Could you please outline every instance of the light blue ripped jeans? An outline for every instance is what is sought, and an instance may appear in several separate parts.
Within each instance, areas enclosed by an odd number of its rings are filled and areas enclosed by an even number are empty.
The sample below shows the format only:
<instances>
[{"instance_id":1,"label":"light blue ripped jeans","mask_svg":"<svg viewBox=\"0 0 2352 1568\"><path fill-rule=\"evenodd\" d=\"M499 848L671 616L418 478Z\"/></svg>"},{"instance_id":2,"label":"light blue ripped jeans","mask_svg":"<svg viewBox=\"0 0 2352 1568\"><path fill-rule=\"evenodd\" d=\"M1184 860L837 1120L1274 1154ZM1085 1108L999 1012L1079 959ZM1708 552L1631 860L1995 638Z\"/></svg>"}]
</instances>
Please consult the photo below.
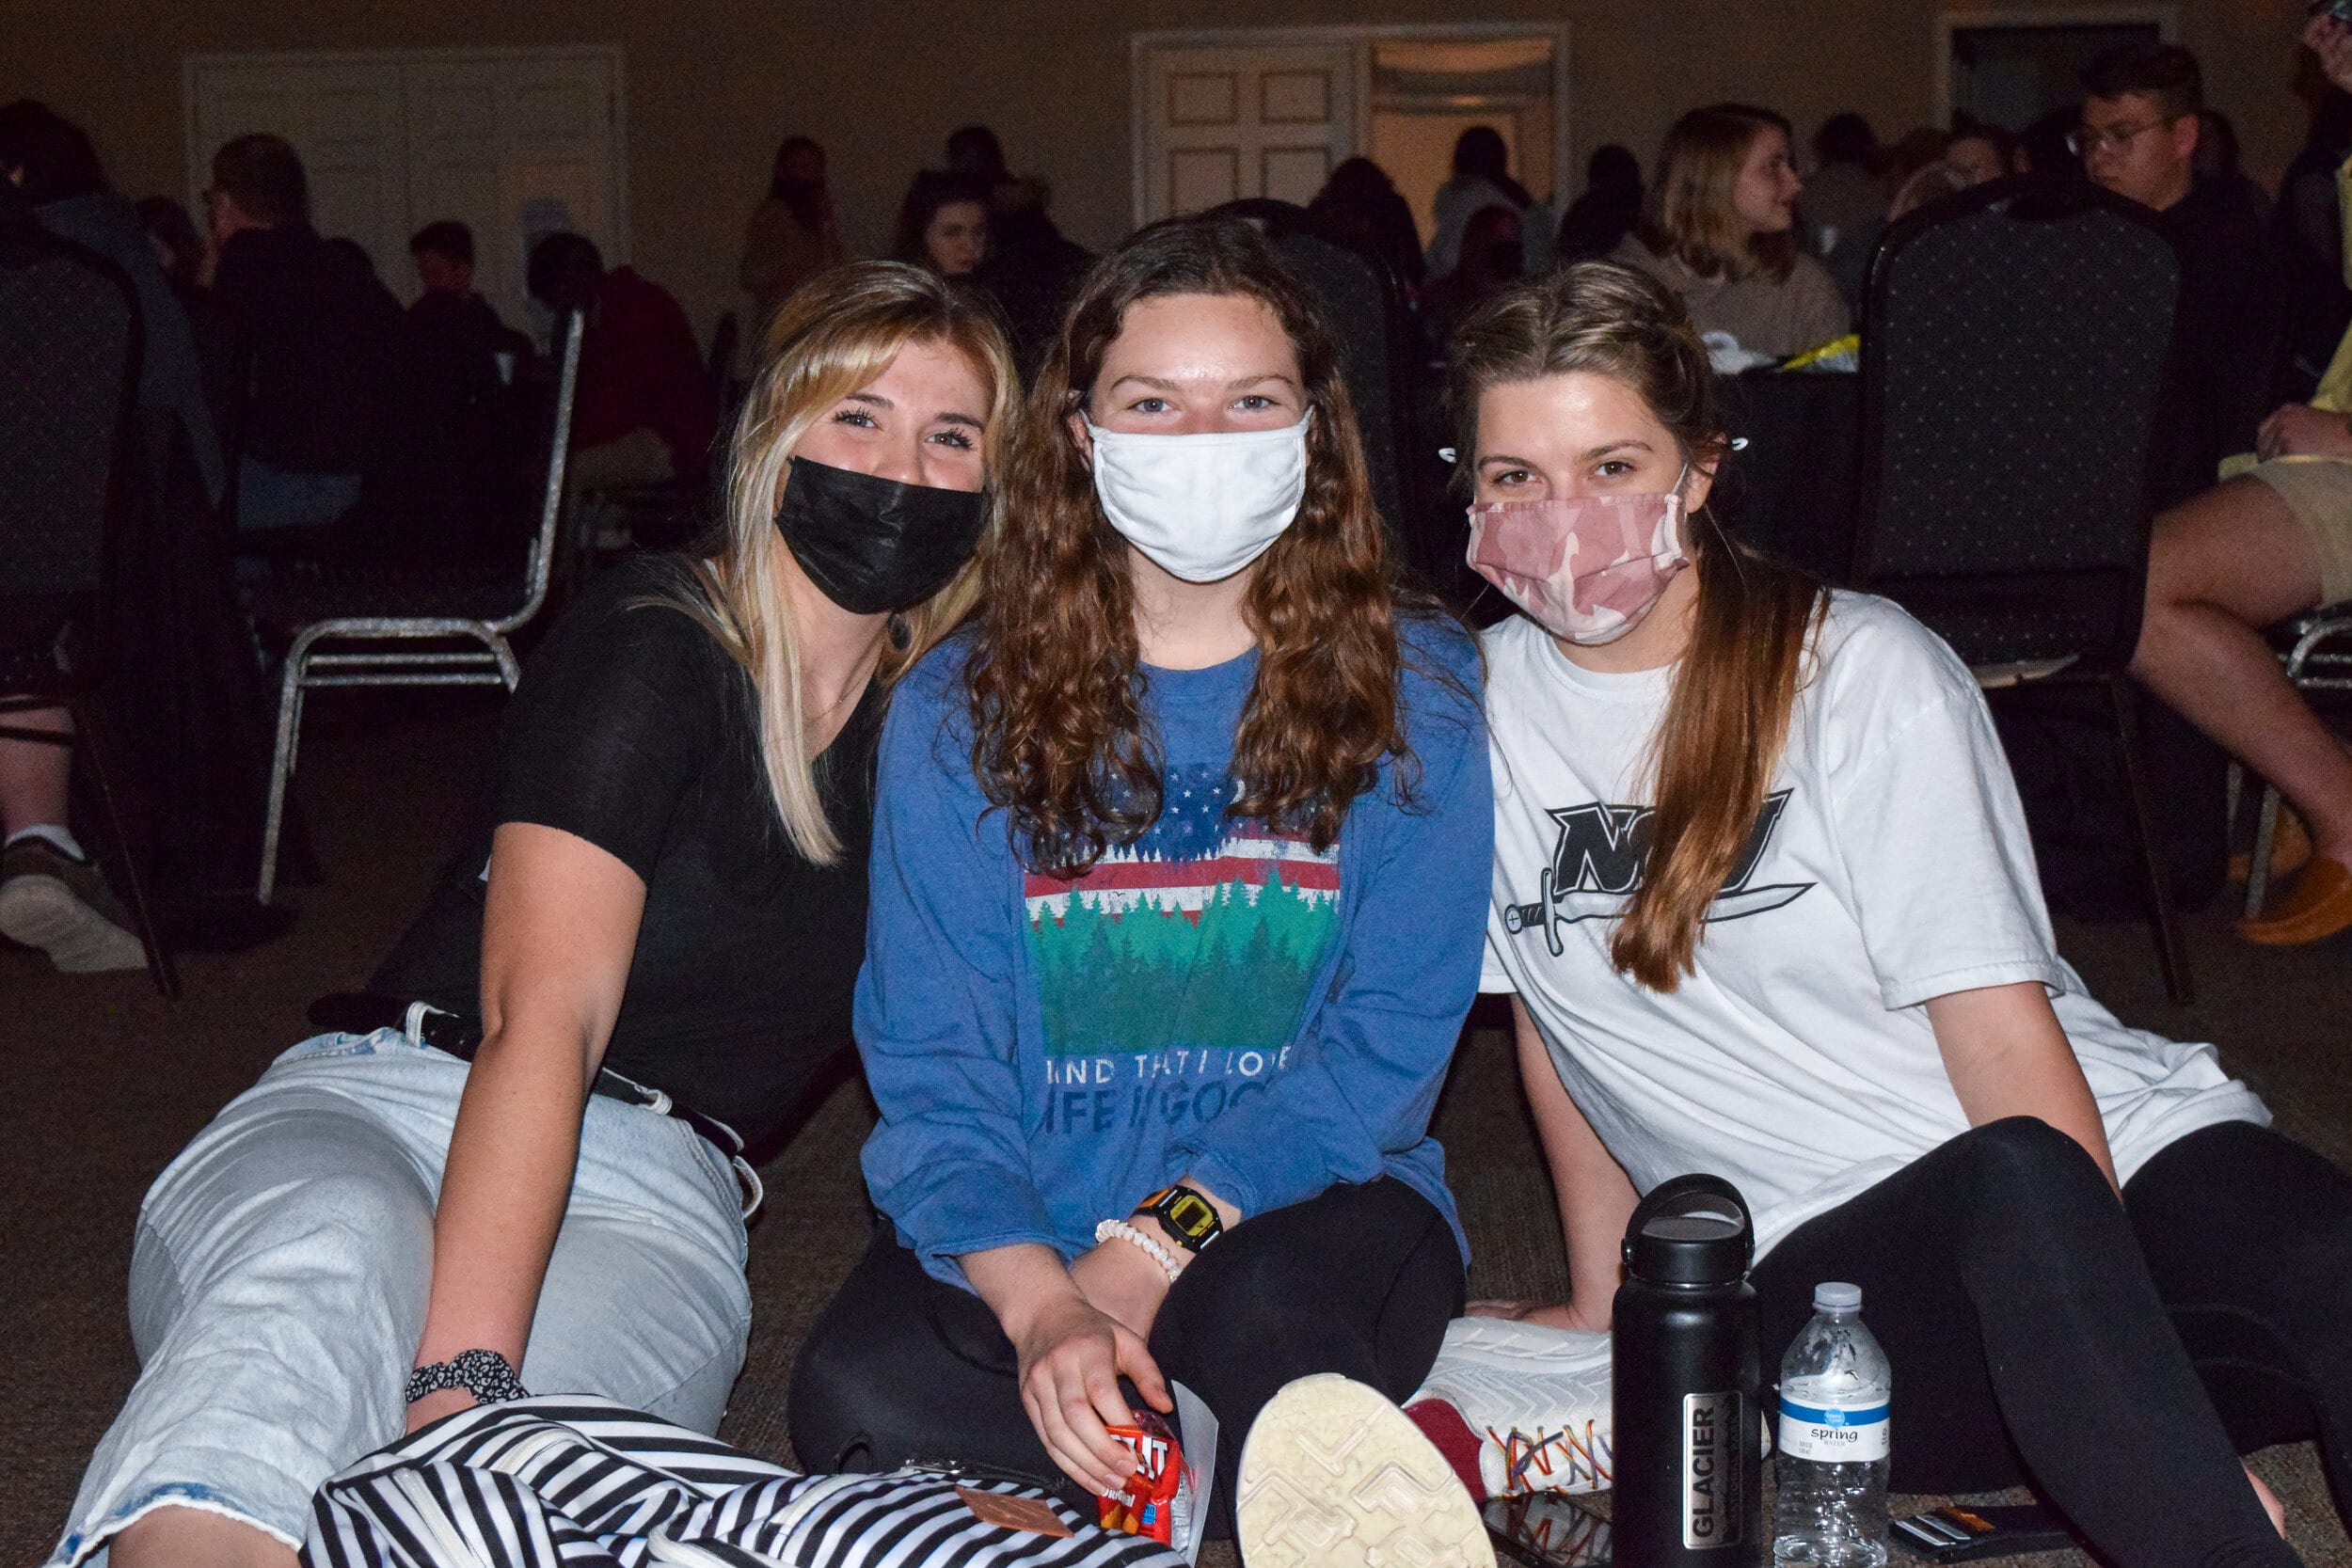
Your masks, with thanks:
<instances>
[{"instance_id":1,"label":"light blue ripped jeans","mask_svg":"<svg viewBox=\"0 0 2352 1568\"><path fill-rule=\"evenodd\" d=\"M51 1565L103 1564L110 1537L155 1508L180 1505L235 1517L298 1549L308 1528L311 1494L331 1473L402 1434L404 1386L426 1315L435 1204L468 1064L389 1028L367 1036L320 1035L285 1053L161 1174L142 1204L130 1274L130 1318L142 1374L93 1456ZM750 1314L739 1187L727 1163L683 1121L607 1097L589 1098L571 1196L541 1293L520 1376L532 1393L596 1393L705 1433L715 1432L744 1355Z\"/></svg>"}]
</instances>

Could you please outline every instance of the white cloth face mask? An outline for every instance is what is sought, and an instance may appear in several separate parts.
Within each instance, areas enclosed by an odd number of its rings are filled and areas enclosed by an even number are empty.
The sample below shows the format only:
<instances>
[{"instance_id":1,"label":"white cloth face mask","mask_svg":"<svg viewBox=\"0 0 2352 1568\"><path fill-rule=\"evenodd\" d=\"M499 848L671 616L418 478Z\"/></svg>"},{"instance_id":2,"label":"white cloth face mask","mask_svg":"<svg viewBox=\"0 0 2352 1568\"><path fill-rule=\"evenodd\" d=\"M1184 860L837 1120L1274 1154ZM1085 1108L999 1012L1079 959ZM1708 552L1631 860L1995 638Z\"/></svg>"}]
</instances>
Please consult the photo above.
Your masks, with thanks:
<instances>
[{"instance_id":1,"label":"white cloth face mask","mask_svg":"<svg viewBox=\"0 0 2352 1568\"><path fill-rule=\"evenodd\" d=\"M1089 422L1095 489L1106 517L1123 537L1171 576L1202 584L1230 577L1256 561L1293 522L1305 495L1307 420L1268 430L1178 435L1112 432Z\"/></svg>"}]
</instances>

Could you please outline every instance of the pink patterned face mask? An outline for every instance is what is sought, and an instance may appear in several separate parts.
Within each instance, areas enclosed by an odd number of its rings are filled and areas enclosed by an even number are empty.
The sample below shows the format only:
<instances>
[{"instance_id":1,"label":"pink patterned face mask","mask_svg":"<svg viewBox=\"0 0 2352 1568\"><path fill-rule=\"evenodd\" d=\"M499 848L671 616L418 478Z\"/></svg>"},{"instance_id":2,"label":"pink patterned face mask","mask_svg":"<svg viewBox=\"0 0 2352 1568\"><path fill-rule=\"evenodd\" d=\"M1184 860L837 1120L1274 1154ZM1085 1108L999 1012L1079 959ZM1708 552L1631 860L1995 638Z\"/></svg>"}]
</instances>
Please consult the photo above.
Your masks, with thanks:
<instances>
[{"instance_id":1,"label":"pink patterned face mask","mask_svg":"<svg viewBox=\"0 0 2352 1568\"><path fill-rule=\"evenodd\" d=\"M1682 531L1683 511L1678 475L1675 490L1662 494L1614 494L1519 502L1488 502L1470 507L1469 564L1549 631L1573 643L1605 644L1628 634L1647 615L1675 576L1690 564Z\"/></svg>"}]
</instances>

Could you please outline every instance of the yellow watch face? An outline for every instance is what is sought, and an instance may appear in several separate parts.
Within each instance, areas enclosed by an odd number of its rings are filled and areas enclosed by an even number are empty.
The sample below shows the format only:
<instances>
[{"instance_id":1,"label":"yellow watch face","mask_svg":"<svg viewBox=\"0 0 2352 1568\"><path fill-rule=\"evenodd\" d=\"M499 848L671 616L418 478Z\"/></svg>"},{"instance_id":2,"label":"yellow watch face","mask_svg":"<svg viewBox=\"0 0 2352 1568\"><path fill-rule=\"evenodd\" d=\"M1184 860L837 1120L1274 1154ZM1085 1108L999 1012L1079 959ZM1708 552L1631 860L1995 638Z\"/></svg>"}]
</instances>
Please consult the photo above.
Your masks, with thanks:
<instances>
[{"instance_id":1,"label":"yellow watch face","mask_svg":"<svg viewBox=\"0 0 2352 1568\"><path fill-rule=\"evenodd\" d=\"M1214 1207L1199 1196L1188 1191L1177 1194L1168 1205L1162 1219L1177 1233L1188 1239L1199 1241L1217 1229L1218 1222Z\"/></svg>"}]
</instances>

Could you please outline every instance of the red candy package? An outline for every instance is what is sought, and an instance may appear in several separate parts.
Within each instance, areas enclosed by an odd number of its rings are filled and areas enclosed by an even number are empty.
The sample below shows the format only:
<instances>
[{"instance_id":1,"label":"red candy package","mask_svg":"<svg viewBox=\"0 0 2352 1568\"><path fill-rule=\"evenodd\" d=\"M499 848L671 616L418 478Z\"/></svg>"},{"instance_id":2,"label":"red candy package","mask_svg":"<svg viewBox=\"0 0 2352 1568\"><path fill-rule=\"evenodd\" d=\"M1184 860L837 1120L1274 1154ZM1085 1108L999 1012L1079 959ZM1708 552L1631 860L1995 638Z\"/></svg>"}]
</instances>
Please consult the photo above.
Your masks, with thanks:
<instances>
[{"instance_id":1,"label":"red candy package","mask_svg":"<svg viewBox=\"0 0 2352 1568\"><path fill-rule=\"evenodd\" d=\"M1174 1507L1184 1469L1181 1448L1171 1425L1155 1412L1146 1409L1133 1411L1136 1424L1108 1426L1109 1433L1136 1453L1138 1465L1121 1491L1099 1497L1099 1522L1104 1528L1152 1539L1165 1544L1172 1543Z\"/></svg>"}]
</instances>

